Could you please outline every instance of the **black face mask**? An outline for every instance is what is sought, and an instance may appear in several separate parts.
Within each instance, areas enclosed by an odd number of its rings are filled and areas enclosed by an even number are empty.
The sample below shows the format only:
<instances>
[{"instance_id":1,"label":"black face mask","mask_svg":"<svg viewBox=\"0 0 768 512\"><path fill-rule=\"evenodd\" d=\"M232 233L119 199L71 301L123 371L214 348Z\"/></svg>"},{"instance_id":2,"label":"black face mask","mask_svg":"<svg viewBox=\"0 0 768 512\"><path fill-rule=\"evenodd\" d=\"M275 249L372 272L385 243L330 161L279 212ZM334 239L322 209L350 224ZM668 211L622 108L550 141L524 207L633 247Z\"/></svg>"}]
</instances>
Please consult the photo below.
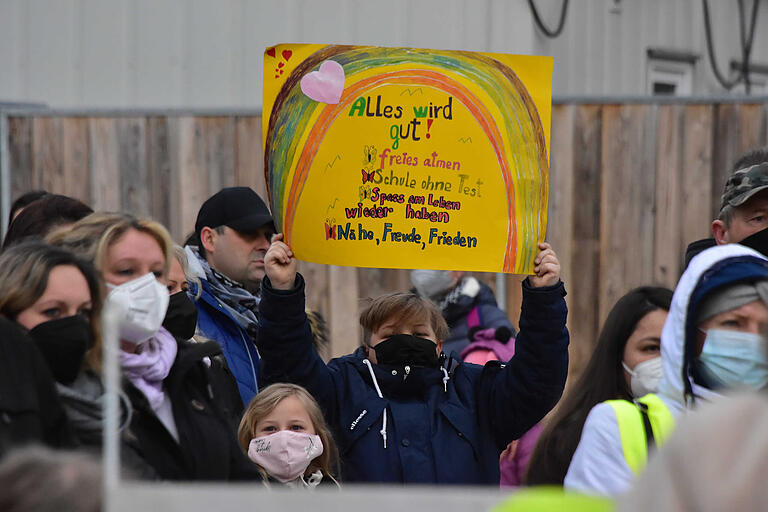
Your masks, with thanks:
<instances>
[{"instance_id":1,"label":"black face mask","mask_svg":"<svg viewBox=\"0 0 768 512\"><path fill-rule=\"evenodd\" d=\"M184 340L188 340L194 336L197 324L197 310L195 305L184 290L170 296L169 303L163 325L168 331L176 337Z\"/></svg>"},{"instance_id":2,"label":"black face mask","mask_svg":"<svg viewBox=\"0 0 768 512\"><path fill-rule=\"evenodd\" d=\"M378 364L393 365L403 366L408 365L436 368L439 366L438 356L436 351L437 345L430 340L407 334L398 334L392 336L376 345L373 349L375 351Z\"/></svg>"},{"instance_id":3,"label":"black face mask","mask_svg":"<svg viewBox=\"0 0 768 512\"><path fill-rule=\"evenodd\" d=\"M87 319L80 315L75 315L64 318L41 323L29 331L30 336L37 346L53 375L56 380L63 384L69 384L74 381L81 369L87 350L92 346L93 342L91 327Z\"/></svg>"},{"instance_id":4,"label":"black face mask","mask_svg":"<svg viewBox=\"0 0 768 512\"><path fill-rule=\"evenodd\" d=\"M768 227L749 236L738 243L747 247L754 249L764 255L768 255Z\"/></svg>"}]
</instances>

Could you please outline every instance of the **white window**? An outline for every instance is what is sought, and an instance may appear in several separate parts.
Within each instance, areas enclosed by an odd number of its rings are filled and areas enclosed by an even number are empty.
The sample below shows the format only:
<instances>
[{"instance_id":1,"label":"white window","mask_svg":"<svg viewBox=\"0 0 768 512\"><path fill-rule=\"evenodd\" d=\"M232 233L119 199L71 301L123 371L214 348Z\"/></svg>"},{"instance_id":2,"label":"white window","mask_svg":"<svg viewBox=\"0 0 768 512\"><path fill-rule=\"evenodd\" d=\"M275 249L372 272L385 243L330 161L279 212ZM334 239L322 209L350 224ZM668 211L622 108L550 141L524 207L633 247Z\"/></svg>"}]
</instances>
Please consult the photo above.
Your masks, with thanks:
<instances>
[{"instance_id":1,"label":"white window","mask_svg":"<svg viewBox=\"0 0 768 512\"><path fill-rule=\"evenodd\" d=\"M692 95L693 64L688 62L673 61L657 59L648 59L647 80L646 92L650 95L687 96Z\"/></svg>"}]
</instances>

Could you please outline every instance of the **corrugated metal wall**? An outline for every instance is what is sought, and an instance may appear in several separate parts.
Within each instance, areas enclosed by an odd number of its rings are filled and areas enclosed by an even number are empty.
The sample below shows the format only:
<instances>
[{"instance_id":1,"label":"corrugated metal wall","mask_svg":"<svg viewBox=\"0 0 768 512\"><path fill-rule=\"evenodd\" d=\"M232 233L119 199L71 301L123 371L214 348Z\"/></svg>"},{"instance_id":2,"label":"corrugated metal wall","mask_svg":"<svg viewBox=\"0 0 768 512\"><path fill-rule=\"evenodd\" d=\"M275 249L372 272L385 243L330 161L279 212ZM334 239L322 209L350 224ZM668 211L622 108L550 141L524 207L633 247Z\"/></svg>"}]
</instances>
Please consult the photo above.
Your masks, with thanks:
<instances>
[{"instance_id":1,"label":"corrugated metal wall","mask_svg":"<svg viewBox=\"0 0 768 512\"><path fill-rule=\"evenodd\" d=\"M707 57L705 33L701 0L575 0L570 3L567 21L561 36L555 40L547 39L537 30L535 36L534 53L551 55L555 56L554 91L556 95L646 95L647 47L656 47L691 52L700 56L693 69L693 95L722 94L726 92L715 80ZM729 64L732 59L741 60L737 0L709 0L715 52L720 70L724 73L729 72ZM760 3L751 62L765 65L768 61L768 2ZM555 27L561 2L557 0L539 1L542 13L550 27ZM745 2L750 10L752 2Z\"/></svg>"},{"instance_id":2,"label":"corrugated metal wall","mask_svg":"<svg viewBox=\"0 0 768 512\"><path fill-rule=\"evenodd\" d=\"M0 0L0 101L43 102L55 107L188 107L261 107L262 49L278 42L319 42L410 46L530 54L555 55L554 93L558 95L645 94L648 45L686 50L702 55L695 66L693 92L699 94L724 92L715 82L707 62L700 0L579 0L571 1L565 30L559 39L548 40L534 27L527 0ZM717 53L722 69L733 58L739 58L736 0L711 0ZM768 3L762 1L754 50L754 61L768 63ZM548 25L555 26L563 0L535 0Z\"/></svg>"}]
</instances>

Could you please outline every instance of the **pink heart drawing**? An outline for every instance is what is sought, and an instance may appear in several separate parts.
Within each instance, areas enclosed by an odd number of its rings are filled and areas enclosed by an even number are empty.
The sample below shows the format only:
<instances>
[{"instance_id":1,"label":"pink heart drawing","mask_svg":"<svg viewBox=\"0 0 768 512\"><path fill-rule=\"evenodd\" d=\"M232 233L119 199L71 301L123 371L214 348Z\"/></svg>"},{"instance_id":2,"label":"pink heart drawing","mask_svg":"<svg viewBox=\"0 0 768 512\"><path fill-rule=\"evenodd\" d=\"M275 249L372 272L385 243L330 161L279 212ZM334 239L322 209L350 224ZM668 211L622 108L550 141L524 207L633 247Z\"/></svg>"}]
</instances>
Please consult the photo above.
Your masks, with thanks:
<instances>
[{"instance_id":1,"label":"pink heart drawing","mask_svg":"<svg viewBox=\"0 0 768 512\"><path fill-rule=\"evenodd\" d=\"M344 87L345 76L343 68L339 63L331 60L326 60L320 66L319 70L307 74L301 79L300 86L303 93L308 97L318 102L329 104L337 104L340 100Z\"/></svg>"}]
</instances>

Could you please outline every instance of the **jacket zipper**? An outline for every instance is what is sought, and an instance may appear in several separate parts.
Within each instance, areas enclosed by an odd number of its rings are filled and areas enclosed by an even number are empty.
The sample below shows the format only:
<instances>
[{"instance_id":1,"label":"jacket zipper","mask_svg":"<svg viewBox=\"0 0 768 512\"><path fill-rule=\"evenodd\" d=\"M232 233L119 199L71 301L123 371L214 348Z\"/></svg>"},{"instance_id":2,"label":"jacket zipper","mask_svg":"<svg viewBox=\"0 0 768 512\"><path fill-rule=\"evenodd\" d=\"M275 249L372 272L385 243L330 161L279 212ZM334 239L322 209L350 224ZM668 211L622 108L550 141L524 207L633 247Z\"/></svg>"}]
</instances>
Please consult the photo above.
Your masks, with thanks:
<instances>
[{"instance_id":1,"label":"jacket zipper","mask_svg":"<svg viewBox=\"0 0 768 512\"><path fill-rule=\"evenodd\" d=\"M248 342L243 334L242 327L238 324L238 332L242 341L250 362L254 384L257 395L259 391L257 378L254 363L248 346ZM215 301L218 310L225 316L237 324L237 321L229 315L223 307L218 299L211 293L211 296ZM203 298L203 294L201 292L201 298Z\"/></svg>"},{"instance_id":2,"label":"jacket zipper","mask_svg":"<svg viewBox=\"0 0 768 512\"><path fill-rule=\"evenodd\" d=\"M248 342L242 332L242 330L238 329L239 333L250 362L256 393L259 391L255 368L251 354L248 346Z\"/></svg>"}]
</instances>

